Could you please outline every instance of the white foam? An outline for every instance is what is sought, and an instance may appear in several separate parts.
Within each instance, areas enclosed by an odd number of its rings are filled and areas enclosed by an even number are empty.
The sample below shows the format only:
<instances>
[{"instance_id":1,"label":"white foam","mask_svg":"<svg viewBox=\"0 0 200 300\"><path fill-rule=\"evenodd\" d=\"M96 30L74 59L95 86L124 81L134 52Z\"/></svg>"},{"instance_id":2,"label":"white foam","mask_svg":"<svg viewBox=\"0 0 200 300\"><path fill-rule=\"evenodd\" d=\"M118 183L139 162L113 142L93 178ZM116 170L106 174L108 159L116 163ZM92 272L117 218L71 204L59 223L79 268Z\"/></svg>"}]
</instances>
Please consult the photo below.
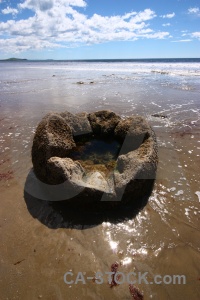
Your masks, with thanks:
<instances>
[{"instance_id":1,"label":"white foam","mask_svg":"<svg viewBox=\"0 0 200 300\"><path fill-rule=\"evenodd\" d=\"M177 190L176 189L176 187L171 187L173 188L168 188L167 191L169 192Z\"/></svg>"},{"instance_id":2,"label":"white foam","mask_svg":"<svg viewBox=\"0 0 200 300\"><path fill-rule=\"evenodd\" d=\"M183 190L180 190L174 195L178 196L184 194Z\"/></svg>"},{"instance_id":3,"label":"white foam","mask_svg":"<svg viewBox=\"0 0 200 300\"><path fill-rule=\"evenodd\" d=\"M195 193L197 196L200 203L200 191L196 191Z\"/></svg>"},{"instance_id":4,"label":"white foam","mask_svg":"<svg viewBox=\"0 0 200 300\"><path fill-rule=\"evenodd\" d=\"M189 216L190 209L189 208L185 208L185 215L188 216Z\"/></svg>"},{"instance_id":5,"label":"white foam","mask_svg":"<svg viewBox=\"0 0 200 300\"><path fill-rule=\"evenodd\" d=\"M128 257L124 258L122 261L122 265L126 265L131 263L132 262L132 258Z\"/></svg>"},{"instance_id":6,"label":"white foam","mask_svg":"<svg viewBox=\"0 0 200 300\"><path fill-rule=\"evenodd\" d=\"M200 76L200 72L199 63L175 63L171 64L167 63L152 63L122 62L116 62L111 64L104 62L98 62L90 64L86 62L78 63L79 64L67 62L66 63L50 65L38 66L34 65L27 67L30 69L34 69L41 68L46 70L50 69L51 70L60 70L64 69L66 71L97 71L110 72L114 73L117 72L121 72L125 73L129 72L133 74L155 74L155 76L196 76ZM111 75L109 74L112 78L115 74Z\"/></svg>"}]
</instances>

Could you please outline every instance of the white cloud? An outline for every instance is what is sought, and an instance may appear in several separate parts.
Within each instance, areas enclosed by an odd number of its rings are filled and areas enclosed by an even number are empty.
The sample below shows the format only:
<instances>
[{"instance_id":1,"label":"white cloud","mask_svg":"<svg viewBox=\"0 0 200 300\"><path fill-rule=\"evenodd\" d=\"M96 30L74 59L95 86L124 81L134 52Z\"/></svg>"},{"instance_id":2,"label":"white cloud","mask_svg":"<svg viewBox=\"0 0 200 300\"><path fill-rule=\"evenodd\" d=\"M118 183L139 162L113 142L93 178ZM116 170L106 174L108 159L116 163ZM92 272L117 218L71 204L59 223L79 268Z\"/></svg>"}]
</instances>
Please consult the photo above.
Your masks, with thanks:
<instances>
[{"instance_id":1,"label":"white cloud","mask_svg":"<svg viewBox=\"0 0 200 300\"><path fill-rule=\"evenodd\" d=\"M188 41L190 38L190 41L196 38L196 39L200 40L200 32L192 32L192 33L187 31L186 29L186 31L182 31L182 32L186 32L187 33L183 33L182 36L183 37L188 36ZM187 41L186 39L185 41Z\"/></svg>"},{"instance_id":2,"label":"white cloud","mask_svg":"<svg viewBox=\"0 0 200 300\"><path fill-rule=\"evenodd\" d=\"M191 36L200 40L200 32L193 32L191 35Z\"/></svg>"},{"instance_id":3,"label":"white cloud","mask_svg":"<svg viewBox=\"0 0 200 300\"><path fill-rule=\"evenodd\" d=\"M37 38L27 37L29 36L25 37L20 37L8 39L0 39L0 49L5 47L6 48L8 53L17 53L33 49L38 50L52 48L50 49L55 48L59 46L54 43L53 43L46 41L38 40Z\"/></svg>"},{"instance_id":4,"label":"white cloud","mask_svg":"<svg viewBox=\"0 0 200 300\"><path fill-rule=\"evenodd\" d=\"M181 39L183 40L170 41L173 42L191 42L193 40L189 39Z\"/></svg>"},{"instance_id":5,"label":"white cloud","mask_svg":"<svg viewBox=\"0 0 200 300\"><path fill-rule=\"evenodd\" d=\"M4 14L10 14L14 15L18 13L18 10L14 8L10 8L11 7L7 6L8 7L0 11Z\"/></svg>"},{"instance_id":6,"label":"white cloud","mask_svg":"<svg viewBox=\"0 0 200 300\"><path fill-rule=\"evenodd\" d=\"M169 19L175 17L175 13L173 11L173 13L160 16L163 18L168 18Z\"/></svg>"},{"instance_id":7,"label":"white cloud","mask_svg":"<svg viewBox=\"0 0 200 300\"><path fill-rule=\"evenodd\" d=\"M138 14L135 12L130 12L132 13L128 13L124 15L123 19L128 19L134 15Z\"/></svg>"},{"instance_id":8,"label":"white cloud","mask_svg":"<svg viewBox=\"0 0 200 300\"><path fill-rule=\"evenodd\" d=\"M167 37L169 37L169 33L167 32L157 32L155 33L149 34L145 37L150 38L163 39Z\"/></svg>"},{"instance_id":9,"label":"white cloud","mask_svg":"<svg viewBox=\"0 0 200 300\"><path fill-rule=\"evenodd\" d=\"M157 16L150 8L139 12L131 12L123 15L109 16L102 16L96 13L90 17L76 10L76 7L82 8L86 8L86 2L82 0L26 0L18 6L22 14L24 9L30 9L34 12L33 16L26 19L16 20L9 20L6 22L0 22L0 31L2 36L6 34L7 38L5 41L2 37L0 44L0 50L8 52L8 51L17 52L32 49L51 49L59 47L76 47L82 44L91 44L112 41L120 41L129 40L133 41L141 38L152 39L161 39L169 37L169 32L154 31L149 25L149 21Z\"/></svg>"},{"instance_id":10,"label":"white cloud","mask_svg":"<svg viewBox=\"0 0 200 300\"><path fill-rule=\"evenodd\" d=\"M162 26L167 27L167 26L171 26L171 24L169 23L166 23L162 24Z\"/></svg>"},{"instance_id":11,"label":"white cloud","mask_svg":"<svg viewBox=\"0 0 200 300\"><path fill-rule=\"evenodd\" d=\"M56 6L56 2L58 7L64 7L73 6L80 7L84 7L87 5L85 1L83 0L57 0L59 1L53 0L42 0L44 1L38 0L25 0L24 2L19 4L19 7L23 9L26 8L31 9L35 11L39 10L38 9L42 11L46 11L49 10L55 6Z\"/></svg>"},{"instance_id":12,"label":"white cloud","mask_svg":"<svg viewBox=\"0 0 200 300\"><path fill-rule=\"evenodd\" d=\"M200 9L197 7L192 7L194 8L189 8L188 11L189 14L194 14L200 16Z\"/></svg>"}]
</instances>

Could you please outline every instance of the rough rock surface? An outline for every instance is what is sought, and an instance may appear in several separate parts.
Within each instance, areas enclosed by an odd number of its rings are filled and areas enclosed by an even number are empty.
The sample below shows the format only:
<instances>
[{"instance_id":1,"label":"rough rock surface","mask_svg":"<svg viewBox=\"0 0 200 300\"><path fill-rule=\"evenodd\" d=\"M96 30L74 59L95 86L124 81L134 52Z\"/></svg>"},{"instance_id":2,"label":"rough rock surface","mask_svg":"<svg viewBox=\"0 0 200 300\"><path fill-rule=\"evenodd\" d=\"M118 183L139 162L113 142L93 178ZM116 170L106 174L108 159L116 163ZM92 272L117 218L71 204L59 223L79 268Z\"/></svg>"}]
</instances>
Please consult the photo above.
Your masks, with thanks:
<instances>
[{"instance_id":1,"label":"rough rock surface","mask_svg":"<svg viewBox=\"0 0 200 300\"><path fill-rule=\"evenodd\" d=\"M75 147L75 143L73 139L72 129L67 123L60 115L55 113L51 113L46 115L42 120L38 126L34 137L32 149L32 160L34 168L34 171L37 177L42 181L48 183L52 183L52 178L49 177L48 159L55 156L62 157L67 157L69 150Z\"/></svg>"},{"instance_id":2,"label":"rough rock surface","mask_svg":"<svg viewBox=\"0 0 200 300\"><path fill-rule=\"evenodd\" d=\"M130 117L124 120L121 120L116 127L114 133L116 138L118 138L122 143L123 141L123 148L126 153L130 151L138 148L147 137L151 134L151 130L147 122L143 117L139 116L133 116L135 117Z\"/></svg>"},{"instance_id":3,"label":"rough rock surface","mask_svg":"<svg viewBox=\"0 0 200 300\"><path fill-rule=\"evenodd\" d=\"M34 137L32 149L32 157L33 167L36 177L44 183L52 185L57 185L58 189L60 184L66 184L68 192L66 198L73 202L82 203L90 203L114 201L115 203L126 202L130 202L140 198L141 200L148 195L155 177L156 173L158 159L157 152L157 144L155 134L145 119L139 116L133 116L124 120L113 112L109 111L99 111L92 113L83 113L75 115L68 112L60 113L51 113L45 116L39 124ZM83 167L80 162L74 161L69 157L76 145L77 137L92 134L100 138L112 136L120 141L122 146L116 162L116 167L108 177L104 172L96 170L88 173Z\"/></svg>"},{"instance_id":4,"label":"rough rock surface","mask_svg":"<svg viewBox=\"0 0 200 300\"><path fill-rule=\"evenodd\" d=\"M116 127L120 120L120 117L115 114L114 112L106 111L97 111L99 112L90 113L88 116L92 129L93 133L96 134L103 136L110 136L114 134L115 127Z\"/></svg>"},{"instance_id":5,"label":"rough rock surface","mask_svg":"<svg viewBox=\"0 0 200 300\"><path fill-rule=\"evenodd\" d=\"M92 129L89 121L87 117L87 113L82 113L75 115L68 112L64 112L59 115L64 118L64 119L70 127L72 131L73 136L80 136L80 135L92 133Z\"/></svg>"}]
</instances>

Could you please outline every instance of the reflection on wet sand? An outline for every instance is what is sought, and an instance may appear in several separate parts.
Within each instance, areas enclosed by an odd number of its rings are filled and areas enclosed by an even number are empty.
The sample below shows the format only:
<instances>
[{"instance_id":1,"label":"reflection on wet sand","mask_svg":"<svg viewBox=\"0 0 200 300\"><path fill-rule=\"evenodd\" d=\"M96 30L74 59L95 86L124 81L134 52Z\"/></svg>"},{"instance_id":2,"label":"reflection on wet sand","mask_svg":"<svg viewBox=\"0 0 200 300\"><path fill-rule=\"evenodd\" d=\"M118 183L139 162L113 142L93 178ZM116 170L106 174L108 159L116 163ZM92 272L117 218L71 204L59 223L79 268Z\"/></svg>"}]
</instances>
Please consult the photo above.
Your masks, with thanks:
<instances>
[{"instance_id":1,"label":"reflection on wet sand","mask_svg":"<svg viewBox=\"0 0 200 300\"><path fill-rule=\"evenodd\" d=\"M111 222L115 224L124 220L134 218L139 212L146 204L151 191L149 193L144 199L139 199L131 204L127 205L121 205L117 209L115 204L112 209L112 204L108 203L101 203L97 204L93 207L89 204L82 204L82 205L71 202L67 200L63 201L47 201L38 199L34 197L27 192L25 186L24 197L25 201L28 209L31 215L36 218L42 223L50 228L67 228L86 229L89 227L93 227L97 226L103 222ZM151 184L151 189L153 186L153 181Z\"/></svg>"}]
</instances>

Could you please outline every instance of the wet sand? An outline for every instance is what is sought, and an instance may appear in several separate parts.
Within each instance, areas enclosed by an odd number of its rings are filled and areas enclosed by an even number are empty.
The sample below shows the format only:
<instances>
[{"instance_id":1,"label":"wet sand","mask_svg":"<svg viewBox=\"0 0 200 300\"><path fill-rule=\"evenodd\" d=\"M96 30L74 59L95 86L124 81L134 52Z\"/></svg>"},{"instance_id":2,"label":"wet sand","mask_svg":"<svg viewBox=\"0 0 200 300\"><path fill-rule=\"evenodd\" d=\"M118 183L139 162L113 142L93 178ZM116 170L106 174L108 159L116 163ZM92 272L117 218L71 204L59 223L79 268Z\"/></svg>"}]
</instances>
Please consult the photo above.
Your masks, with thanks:
<instances>
[{"instance_id":1,"label":"wet sand","mask_svg":"<svg viewBox=\"0 0 200 300\"><path fill-rule=\"evenodd\" d=\"M200 296L200 202L199 196L200 134L200 124L196 114L191 109L198 111L199 107L195 94L187 90L177 91L183 94L183 106L179 109L180 102L170 98L175 107L170 111L164 99L148 101L151 97L151 88L149 99L140 104L136 101L129 102L121 99L122 93L104 100L106 87L101 91L102 85L96 76L95 86L88 85L79 87L75 84L81 78L71 79L68 87L78 89L73 97L64 102L55 102L47 98L44 103L44 96L40 90L39 96L34 94L22 95L1 94L0 131L1 140L0 173L0 189L1 199L0 222L1 254L1 279L0 283L1 299L122 299L132 299L128 282L111 288L104 275L104 284L98 285L92 280L86 280L86 284L66 284L63 279L64 274L69 271L74 272L73 281L79 272L86 272L86 276L94 277L96 271L109 272L113 263L119 262L118 271L128 274L130 272L149 272L147 277L151 281L154 275L186 275L186 284L134 284L144 293L144 299L190 299L198 300ZM146 116L156 133L159 147L159 163L156 182L152 194L144 208L133 217L125 213L112 219L105 215L100 220L92 215L81 212L74 212L74 219L70 218L71 212L64 214L56 210L47 202L28 198L24 192L24 187L27 176L32 166L30 152L34 131L42 116L48 112L55 110L60 111L64 109L73 112L79 112L85 110L92 111L102 108L109 108L122 115L129 115L135 112ZM86 93L87 101L78 107L73 106L72 98L81 97L82 93ZM169 117L165 119L150 116L161 111ZM114 85L108 93L120 93ZM122 89L130 93L130 89L125 85ZM173 95L175 98L177 90L173 89ZM101 99L93 97L98 93ZM194 102L189 104L187 97Z\"/></svg>"}]
</instances>

